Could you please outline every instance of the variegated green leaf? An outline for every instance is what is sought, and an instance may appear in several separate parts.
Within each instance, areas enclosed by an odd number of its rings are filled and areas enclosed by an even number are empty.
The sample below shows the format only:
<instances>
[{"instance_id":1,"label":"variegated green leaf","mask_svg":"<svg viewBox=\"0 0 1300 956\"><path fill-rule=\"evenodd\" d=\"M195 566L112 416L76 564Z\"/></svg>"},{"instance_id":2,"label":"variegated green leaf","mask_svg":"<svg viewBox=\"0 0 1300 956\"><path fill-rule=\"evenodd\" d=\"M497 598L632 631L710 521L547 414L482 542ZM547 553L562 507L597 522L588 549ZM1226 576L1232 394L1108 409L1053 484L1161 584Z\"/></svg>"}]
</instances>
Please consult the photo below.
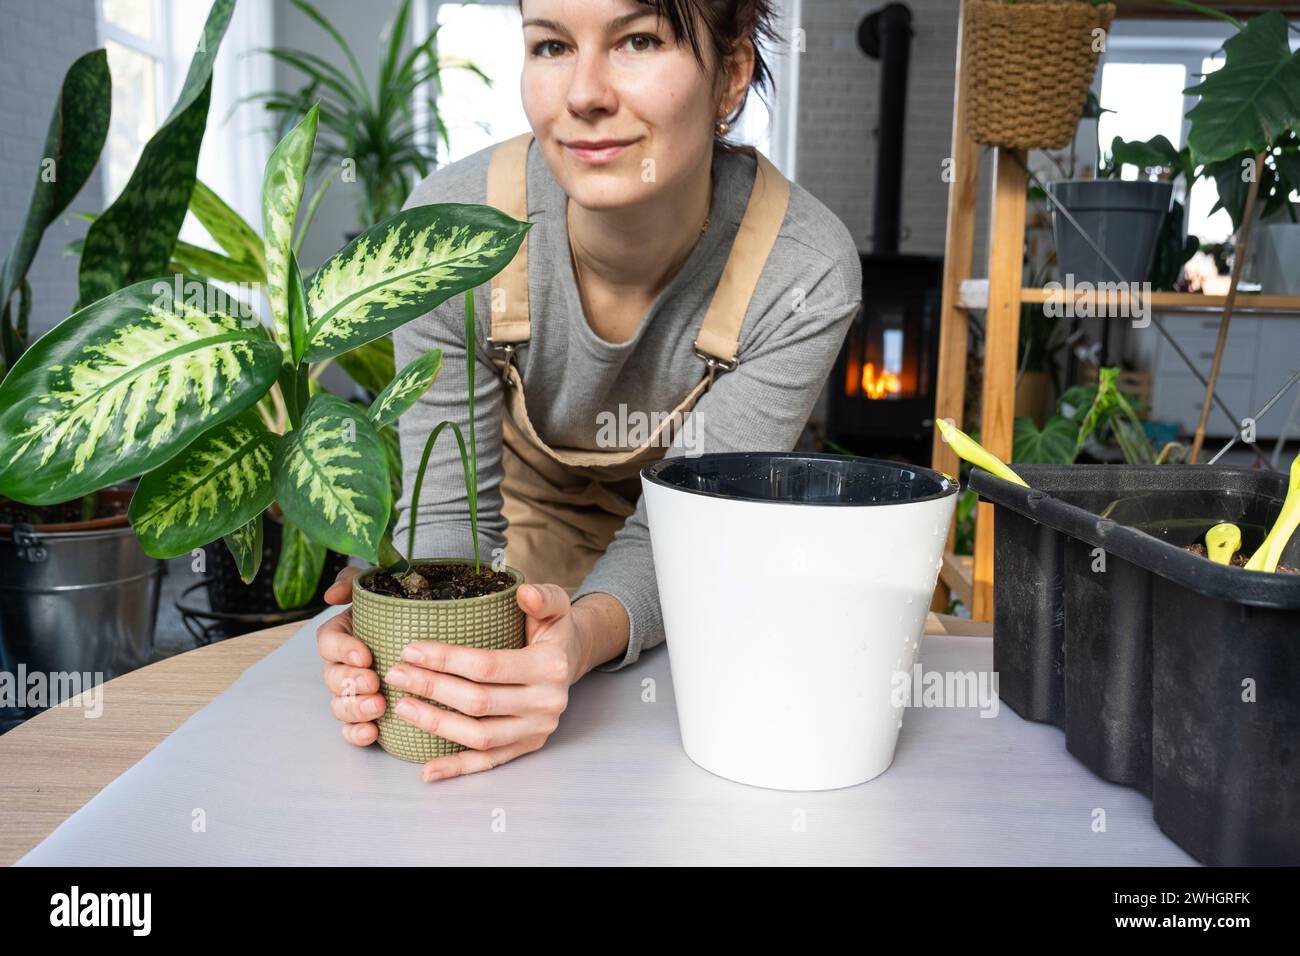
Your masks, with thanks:
<instances>
[{"instance_id":1,"label":"variegated green leaf","mask_svg":"<svg viewBox=\"0 0 1300 956\"><path fill-rule=\"evenodd\" d=\"M281 550L273 581L273 590L278 605L283 611L301 607L311 600L318 588L326 557L326 549L312 541L291 521L285 520L283 525Z\"/></svg>"},{"instance_id":2,"label":"variegated green leaf","mask_svg":"<svg viewBox=\"0 0 1300 956\"><path fill-rule=\"evenodd\" d=\"M371 228L321 266L308 285L309 336L305 357L310 363L335 356L370 341L426 313L450 297L485 282L513 259L531 223L518 221L487 205L449 203L412 207Z\"/></svg>"},{"instance_id":3,"label":"variegated green leaf","mask_svg":"<svg viewBox=\"0 0 1300 956\"><path fill-rule=\"evenodd\" d=\"M267 294L278 338L288 355L291 347L290 322L290 261L294 229L304 188L307 171L315 142L318 122L318 107L313 106L302 121L287 134L276 147L267 163L263 191L263 233Z\"/></svg>"},{"instance_id":4,"label":"variegated green leaf","mask_svg":"<svg viewBox=\"0 0 1300 956\"><path fill-rule=\"evenodd\" d=\"M376 398L367 413L378 428L396 421L402 414L416 403L436 378L442 363L442 350L431 350L409 363Z\"/></svg>"},{"instance_id":5,"label":"variegated green leaf","mask_svg":"<svg viewBox=\"0 0 1300 956\"><path fill-rule=\"evenodd\" d=\"M286 517L301 528L315 542L341 553L360 556L374 563L391 508L391 490L387 470L378 465L386 460L382 440L364 411L325 392L312 397L300 427L284 435L277 445L273 466L275 495Z\"/></svg>"},{"instance_id":6,"label":"variegated green leaf","mask_svg":"<svg viewBox=\"0 0 1300 956\"><path fill-rule=\"evenodd\" d=\"M207 429L231 418L257 401L273 383L282 357L260 324L227 311L204 311L203 307L233 303L223 293L202 283L187 283L178 299L173 281L150 280L125 288L75 313L29 348L0 386L0 494L33 504L61 502L149 471L171 458Z\"/></svg>"},{"instance_id":7,"label":"variegated green leaf","mask_svg":"<svg viewBox=\"0 0 1300 956\"><path fill-rule=\"evenodd\" d=\"M273 500L271 472L275 435L267 430L257 412L248 410L200 435L179 454L141 478L127 514L145 552L156 558L171 558L210 543L244 525L267 508Z\"/></svg>"},{"instance_id":8,"label":"variegated green leaf","mask_svg":"<svg viewBox=\"0 0 1300 956\"><path fill-rule=\"evenodd\" d=\"M259 277L250 281L262 282L265 274L264 253L262 239L242 217L201 181L196 181L190 201L189 210L218 245L231 258Z\"/></svg>"},{"instance_id":9,"label":"variegated green leaf","mask_svg":"<svg viewBox=\"0 0 1300 956\"><path fill-rule=\"evenodd\" d=\"M291 250L288 256L289 271L287 275L289 340L291 353L294 367L300 365L306 346L306 339L308 318L306 310L306 293L296 256Z\"/></svg>"},{"instance_id":10,"label":"variegated green leaf","mask_svg":"<svg viewBox=\"0 0 1300 956\"><path fill-rule=\"evenodd\" d=\"M235 562L242 581L246 584L251 584L260 569L263 553L263 516L259 514L247 523L224 537L225 542Z\"/></svg>"}]
</instances>

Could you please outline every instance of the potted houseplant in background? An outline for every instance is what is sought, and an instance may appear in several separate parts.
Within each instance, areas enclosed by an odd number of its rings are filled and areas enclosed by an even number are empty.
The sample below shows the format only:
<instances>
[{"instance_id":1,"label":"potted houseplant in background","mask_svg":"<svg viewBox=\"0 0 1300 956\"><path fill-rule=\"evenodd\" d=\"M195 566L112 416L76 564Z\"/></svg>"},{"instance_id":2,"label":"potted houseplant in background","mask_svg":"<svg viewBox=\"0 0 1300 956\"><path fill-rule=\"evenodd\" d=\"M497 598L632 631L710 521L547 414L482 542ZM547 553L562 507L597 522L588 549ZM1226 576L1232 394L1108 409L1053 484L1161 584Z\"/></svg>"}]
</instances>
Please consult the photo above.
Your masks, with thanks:
<instances>
[{"instance_id":1,"label":"potted houseplant in background","mask_svg":"<svg viewBox=\"0 0 1300 956\"><path fill-rule=\"evenodd\" d=\"M121 475L122 485L77 491L30 505L0 497L0 644L7 670L21 663L35 671L99 672L107 679L146 663L152 654L162 563L142 551L125 518L133 475ZM207 117L212 65L233 10L233 0L218 0L211 7L184 86L170 114L146 145L125 188L89 231L79 262L79 300L87 304L143 277L163 271L182 224ZM109 124L112 86L104 49L81 56L67 71L49 128L27 214L0 273L0 380L14 371L28 345L32 298L26 276L45 232L79 192L98 162Z\"/></svg>"},{"instance_id":2,"label":"potted houseplant in background","mask_svg":"<svg viewBox=\"0 0 1300 956\"><path fill-rule=\"evenodd\" d=\"M436 95L425 98L426 118L419 120L412 108L425 84L440 85L444 69L464 70L490 86L490 79L473 64L440 56L435 43L441 26L434 26L426 36L413 38L409 49L404 49L411 10L410 0L402 0L383 36L373 90L360 67L358 58L339 30L308 0L291 0L292 4L331 37L348 68L343 69L310 52L278 46L265 51L278 62L305 76L305 86L294 94L274 90L250 97L281 116L286 127L299 121L313 103L320 103L321 139L311 169L323 186L347 163L353 164L360 189L356 200L358 221L364 229L399 211L414 184L414 175L426 176L437 161L437 136L450 151L450 136L440 114ZM426 134L430 134L430 148L421 145Z\"/></svg>"},{"instance_id":3,"label":"potted houseplant in background","mask_svg":"<svg viewBox=\"0 0 1300 956\"><path fill-rule=\"evenodd\" d=\"M222 538L247 579L255 574L262 555L263 514L273 505L312 543L405 573L407 562L393 546L393 465L379 433L425 392L440 367L441 353L430 352L403 368L366 409L312 387L311 365L356 349L487 280L513 258L529 226L487 206L452 203L408 208L366 231L304 281L291 245L316 131L315 109L277 145L268 163L263 195L265 268L271 313L270 328L240 302L206 282L177 274L139 281L81 308L31 347L0 385L0 494L33 506L68 500L141 475L129 509L130 522L145 551L158 559L181 555ZM257 408L271 394L286 410L284 433L272 431ZM522 618L506 619L504 626L522 632Z\"/></svg>"}]
</instances>

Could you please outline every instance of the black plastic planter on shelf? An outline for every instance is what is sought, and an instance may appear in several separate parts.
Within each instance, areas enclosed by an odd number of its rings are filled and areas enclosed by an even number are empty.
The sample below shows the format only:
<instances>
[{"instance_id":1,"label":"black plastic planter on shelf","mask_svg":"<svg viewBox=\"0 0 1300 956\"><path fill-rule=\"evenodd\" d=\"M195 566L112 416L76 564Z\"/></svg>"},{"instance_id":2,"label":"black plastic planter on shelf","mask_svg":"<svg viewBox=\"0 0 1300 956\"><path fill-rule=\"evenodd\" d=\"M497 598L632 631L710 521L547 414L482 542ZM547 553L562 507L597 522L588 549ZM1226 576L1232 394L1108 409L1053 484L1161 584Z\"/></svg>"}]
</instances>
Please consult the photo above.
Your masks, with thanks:
<instances>
[{"instance_id":1,"label":"black plastic planter on shelf","mask_svg":"<svg viewBox=\"0 0 1300 956\"><path fill-rule=\"evenodd\" d=\"M1062 727L1069 752L1103 778L1139 789L1152 798L1154 819L1173 840L1202 862L1227 865L1300 864L1300 575L1259 573L1215 564L1184 549L1217 523L1231 521L1242 529L1242 553L1252 554L1278 515L1286 489L1286 476L1265 471L1211 466L1016 465L1032 490L1004 481L976 468L969 485L995 506L995 661L1001 700L1026 718ZM1300 566L1300 534L1283 552L1283 564Z\"/></svg>"}]
</instances>

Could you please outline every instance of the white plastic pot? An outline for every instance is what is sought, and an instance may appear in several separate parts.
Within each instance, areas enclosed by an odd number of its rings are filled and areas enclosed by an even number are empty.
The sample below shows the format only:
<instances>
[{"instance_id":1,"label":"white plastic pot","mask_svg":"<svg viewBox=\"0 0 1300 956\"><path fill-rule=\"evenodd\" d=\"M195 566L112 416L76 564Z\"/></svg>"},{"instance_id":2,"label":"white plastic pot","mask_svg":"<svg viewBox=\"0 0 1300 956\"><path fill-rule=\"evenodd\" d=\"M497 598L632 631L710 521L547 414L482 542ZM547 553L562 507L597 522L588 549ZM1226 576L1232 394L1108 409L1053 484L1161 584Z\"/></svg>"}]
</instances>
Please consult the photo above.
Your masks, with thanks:
<instances>
[{"instance_id":1,"label":"white plastic pot","mask_svg":"<svg viewBox=\"0 0 1300 956\"><path fill-rule=\"evenodd\" d=\"M884 772L892 763L916 656L957 497L957 484L929 469L848 456L764 452L668 457L641 471L682 742L687 755L705 770L741 783L787 790L833 789L862 783Z\"/></svg>"}]
</instances>

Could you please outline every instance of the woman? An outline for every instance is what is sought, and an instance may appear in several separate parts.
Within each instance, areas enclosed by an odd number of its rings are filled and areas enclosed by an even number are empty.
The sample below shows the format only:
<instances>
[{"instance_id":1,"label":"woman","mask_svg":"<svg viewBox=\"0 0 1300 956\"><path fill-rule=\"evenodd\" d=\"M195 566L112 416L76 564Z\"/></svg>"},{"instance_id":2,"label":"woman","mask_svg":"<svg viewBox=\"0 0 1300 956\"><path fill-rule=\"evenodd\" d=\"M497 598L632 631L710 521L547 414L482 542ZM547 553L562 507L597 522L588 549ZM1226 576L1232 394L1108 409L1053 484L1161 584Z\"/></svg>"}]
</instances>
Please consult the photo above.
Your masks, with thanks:
<instances>
[{"instance_id":1,"label":"woman","mask_svg":"<svg viewBox=\"0 0 1300 956\"><path fill-rule=\"evenodd\" d=\"M527 648L488 650L426 642L411 645L387 678L397 687L456 709L405 699L399 717L470 748L425 764L425 781L487 769L543 746L567 704L569 687L590 670L619 670L664 638L638 470L666 454L793 449L861 301L861 273L855 243L842 223L807 192L789 182L760 154L724 141L750 86L770 82L757 41L773 37L771 0L521 0L526 56L520 91L532 131L440 169L418 185L407 203L484 202L535 223L520 254L475 299L480 548L526 574L517 601L526 615ZM467 431L462 301L456 298L394 334L398 367L431 347L444 350L443 370L429 393L399 423L407 493L430 427L449 417ZM385 703L366 647L352 635L348 611L322 626L317 640L346 740L368 746ZM459 461L452 442L435 451L417 524L417 555L468 556L472 547ZM347 603L353 571L345 572L325 596L331 603Z\"/></svg>"}]
</instances>

